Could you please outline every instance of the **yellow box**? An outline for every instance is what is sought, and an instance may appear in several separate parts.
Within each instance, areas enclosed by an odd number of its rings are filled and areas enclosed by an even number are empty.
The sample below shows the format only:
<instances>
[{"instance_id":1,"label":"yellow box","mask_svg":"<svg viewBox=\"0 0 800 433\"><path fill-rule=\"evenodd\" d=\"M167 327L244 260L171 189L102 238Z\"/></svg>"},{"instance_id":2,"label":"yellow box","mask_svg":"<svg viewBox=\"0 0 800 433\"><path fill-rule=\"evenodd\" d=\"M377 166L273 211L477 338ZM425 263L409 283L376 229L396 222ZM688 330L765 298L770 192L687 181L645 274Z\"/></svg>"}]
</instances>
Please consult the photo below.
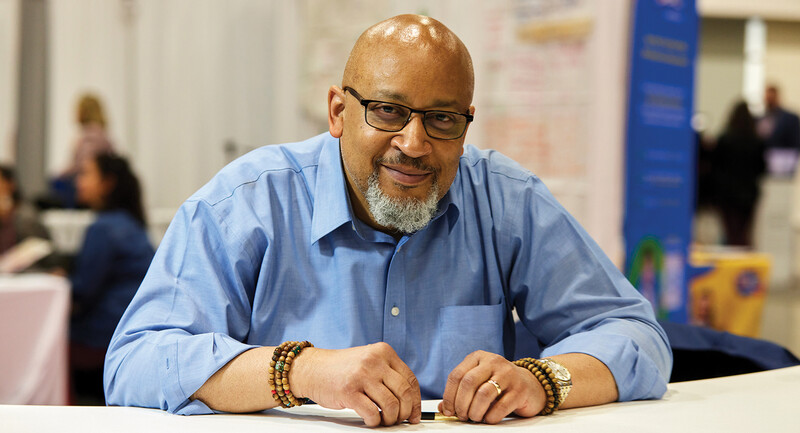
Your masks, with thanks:
<instances>
[{"instance_id":1,"label":"yellow box","mask_svg":"<svg viewBox=\"0 0 800 433\"><path fill-rule=\"evenodd\" d=\"M690 265L697 267L712 267L711 270L693 279L690 283L690 300L689 313L691 323L748 337L759 338L761 321L768 284L771 265L771 259L768 254L758 253L734 249L705 249L693 248L690 254Z\"/></svg>"}]
</instances>

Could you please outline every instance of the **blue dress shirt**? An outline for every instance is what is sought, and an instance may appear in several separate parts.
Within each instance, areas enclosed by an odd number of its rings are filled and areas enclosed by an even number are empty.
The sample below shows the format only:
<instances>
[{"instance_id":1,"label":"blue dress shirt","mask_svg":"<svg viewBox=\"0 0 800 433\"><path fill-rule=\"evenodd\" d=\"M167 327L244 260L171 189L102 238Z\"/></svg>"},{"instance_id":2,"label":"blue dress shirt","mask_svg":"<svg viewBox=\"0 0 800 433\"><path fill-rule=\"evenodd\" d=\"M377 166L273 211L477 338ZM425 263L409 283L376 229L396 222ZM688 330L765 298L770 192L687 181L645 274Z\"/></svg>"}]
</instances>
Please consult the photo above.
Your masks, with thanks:
<instances>
[{"instance_id":1,"label":"blue dress shirt","mask_svg":"<svg viewBox=\"0 0 800 433\"><path fill-rule=\"evenodd\" d=\"M299 143L261 147L230 164L182 205L168 230L139 291L117 327L105 364L105 387L108 404L157 407L179 414L212 413L204 403L188 399L217 370L248 348L291 340L308 340L321 348L340 349L383 341L391 345L418 378L423 399L441 398L449 372L468 354L479 349L512 357L514 352L514 323L512 307L544 348L543 356L574 352L590 354L606 364L616 379L621 400L661 397L672 365L665 333L657 324L650 306L625 279L577 222L560 206L537 177L499 153L466 146L452 187L439 203L439 212L425 229L396 241L392 236L373 229L354 217L348 197L337 138L324 134Z\"/></svg>"}]
</instances>

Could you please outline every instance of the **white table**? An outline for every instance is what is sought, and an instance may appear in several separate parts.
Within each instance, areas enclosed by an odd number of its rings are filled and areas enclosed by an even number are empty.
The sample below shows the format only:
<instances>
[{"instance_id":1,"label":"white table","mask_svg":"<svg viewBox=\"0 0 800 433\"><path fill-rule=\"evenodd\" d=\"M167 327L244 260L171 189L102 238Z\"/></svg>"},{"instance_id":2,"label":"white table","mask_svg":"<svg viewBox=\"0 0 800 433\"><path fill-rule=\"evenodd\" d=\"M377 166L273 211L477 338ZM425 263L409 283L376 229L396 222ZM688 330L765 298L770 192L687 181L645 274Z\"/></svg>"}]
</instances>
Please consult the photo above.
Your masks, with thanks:
<instances>
[{"instance_id":1,"label":"white table","mask_svg":"<svg viewBox=\"0 0 800 433\"><path fill-rule=\"evenodd\" d=\"M25 274L21 275L0 275L0 404L39 404L62 405L67 403L68 395L67 350L68 346L68 323L70 303L70 287L67 279L43 274ZM8 431L0 427L0 432Z\"/></svg>"},{"instance_id":2,"label":"white table","mask_svg":"<svg viewBox=\"0 0 800 433\"><path fill-rule=\"evenodd\" d=\"M664 400L617 403L594 407L560 411L551 416L528 419L508 419L496 426L455 422L424 422L418 425L402 425L383 428L375 431L429 431L458 430L558 432L614 432L800 432L800 419L797 414L800 407L800 366L784 369L724 378L671 384ZM66 431L93 432L237 432L295 432L364 431L362 421L351 410L333 411L311 405L287 410L275 409L258 414L185 416L173 415L154 409L112 407L6 406L0 405L0 431L8 433ZM435 410L437 401L424 401L422 410Z\"/></svg>"}]
</instances>

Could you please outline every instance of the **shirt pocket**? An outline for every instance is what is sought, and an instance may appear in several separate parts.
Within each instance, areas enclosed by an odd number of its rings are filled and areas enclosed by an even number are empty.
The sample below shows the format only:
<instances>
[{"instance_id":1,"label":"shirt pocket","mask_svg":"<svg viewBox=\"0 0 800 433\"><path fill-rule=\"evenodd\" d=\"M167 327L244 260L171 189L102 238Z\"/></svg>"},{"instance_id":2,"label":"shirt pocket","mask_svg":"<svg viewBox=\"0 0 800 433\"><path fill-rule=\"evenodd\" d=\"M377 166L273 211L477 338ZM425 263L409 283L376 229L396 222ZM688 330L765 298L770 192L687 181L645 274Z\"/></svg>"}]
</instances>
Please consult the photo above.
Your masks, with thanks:
<instances>
[{"instance_id":1,"label":"shirt pocket","mask_svg":"<svg viewBox=\"0 0 800 433\"><path fill-rule=\"evenodd\" d=\"M477 350L482 350L503 355L503 326L506 310L505 303L493 305L447 306L439 309L439 327L442 361L445 374L449 374L467 355Z\"/></svg>"}]
</instances>

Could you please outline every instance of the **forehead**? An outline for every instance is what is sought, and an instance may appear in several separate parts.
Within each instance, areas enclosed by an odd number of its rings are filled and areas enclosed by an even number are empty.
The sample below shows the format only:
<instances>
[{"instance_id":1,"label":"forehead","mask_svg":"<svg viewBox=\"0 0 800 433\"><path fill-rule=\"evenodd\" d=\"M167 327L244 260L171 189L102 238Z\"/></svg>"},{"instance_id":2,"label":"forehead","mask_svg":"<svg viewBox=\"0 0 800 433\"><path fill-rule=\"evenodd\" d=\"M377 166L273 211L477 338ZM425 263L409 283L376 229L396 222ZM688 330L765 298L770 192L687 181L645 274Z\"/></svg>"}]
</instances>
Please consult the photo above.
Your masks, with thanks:
<instances>
[{"instance_id":1,"label":"forehead","mask_svg":"<svg viewBox=\"0 0 800 433\"><path fill-rule=\"evenodd\" d=\"M438 55L425 50L415 52L401 48L374 51L361 63L357 79L354 84L359 92L367 98L387 100L419 108L432 107L450 107L464 110L471 104L472 88L465 66L456 58Z\"/></svg>"},{"instance_id":2,"label":"forehead","mask_svg":"<svg viewBox=\"0 0 800 433\"><path fill-rule=\"evenodd\" d=\"M409 95L397 91L386 89L378 89L372 93L372 98L387 102L395 102L403 105L414 106L414 101L413 95ZM427 103L426 105L434 107L459 107L462 105L458 98L449 98L443 97L438 99L432 95L427 98Z\"/></svg>"}]
</instances>

